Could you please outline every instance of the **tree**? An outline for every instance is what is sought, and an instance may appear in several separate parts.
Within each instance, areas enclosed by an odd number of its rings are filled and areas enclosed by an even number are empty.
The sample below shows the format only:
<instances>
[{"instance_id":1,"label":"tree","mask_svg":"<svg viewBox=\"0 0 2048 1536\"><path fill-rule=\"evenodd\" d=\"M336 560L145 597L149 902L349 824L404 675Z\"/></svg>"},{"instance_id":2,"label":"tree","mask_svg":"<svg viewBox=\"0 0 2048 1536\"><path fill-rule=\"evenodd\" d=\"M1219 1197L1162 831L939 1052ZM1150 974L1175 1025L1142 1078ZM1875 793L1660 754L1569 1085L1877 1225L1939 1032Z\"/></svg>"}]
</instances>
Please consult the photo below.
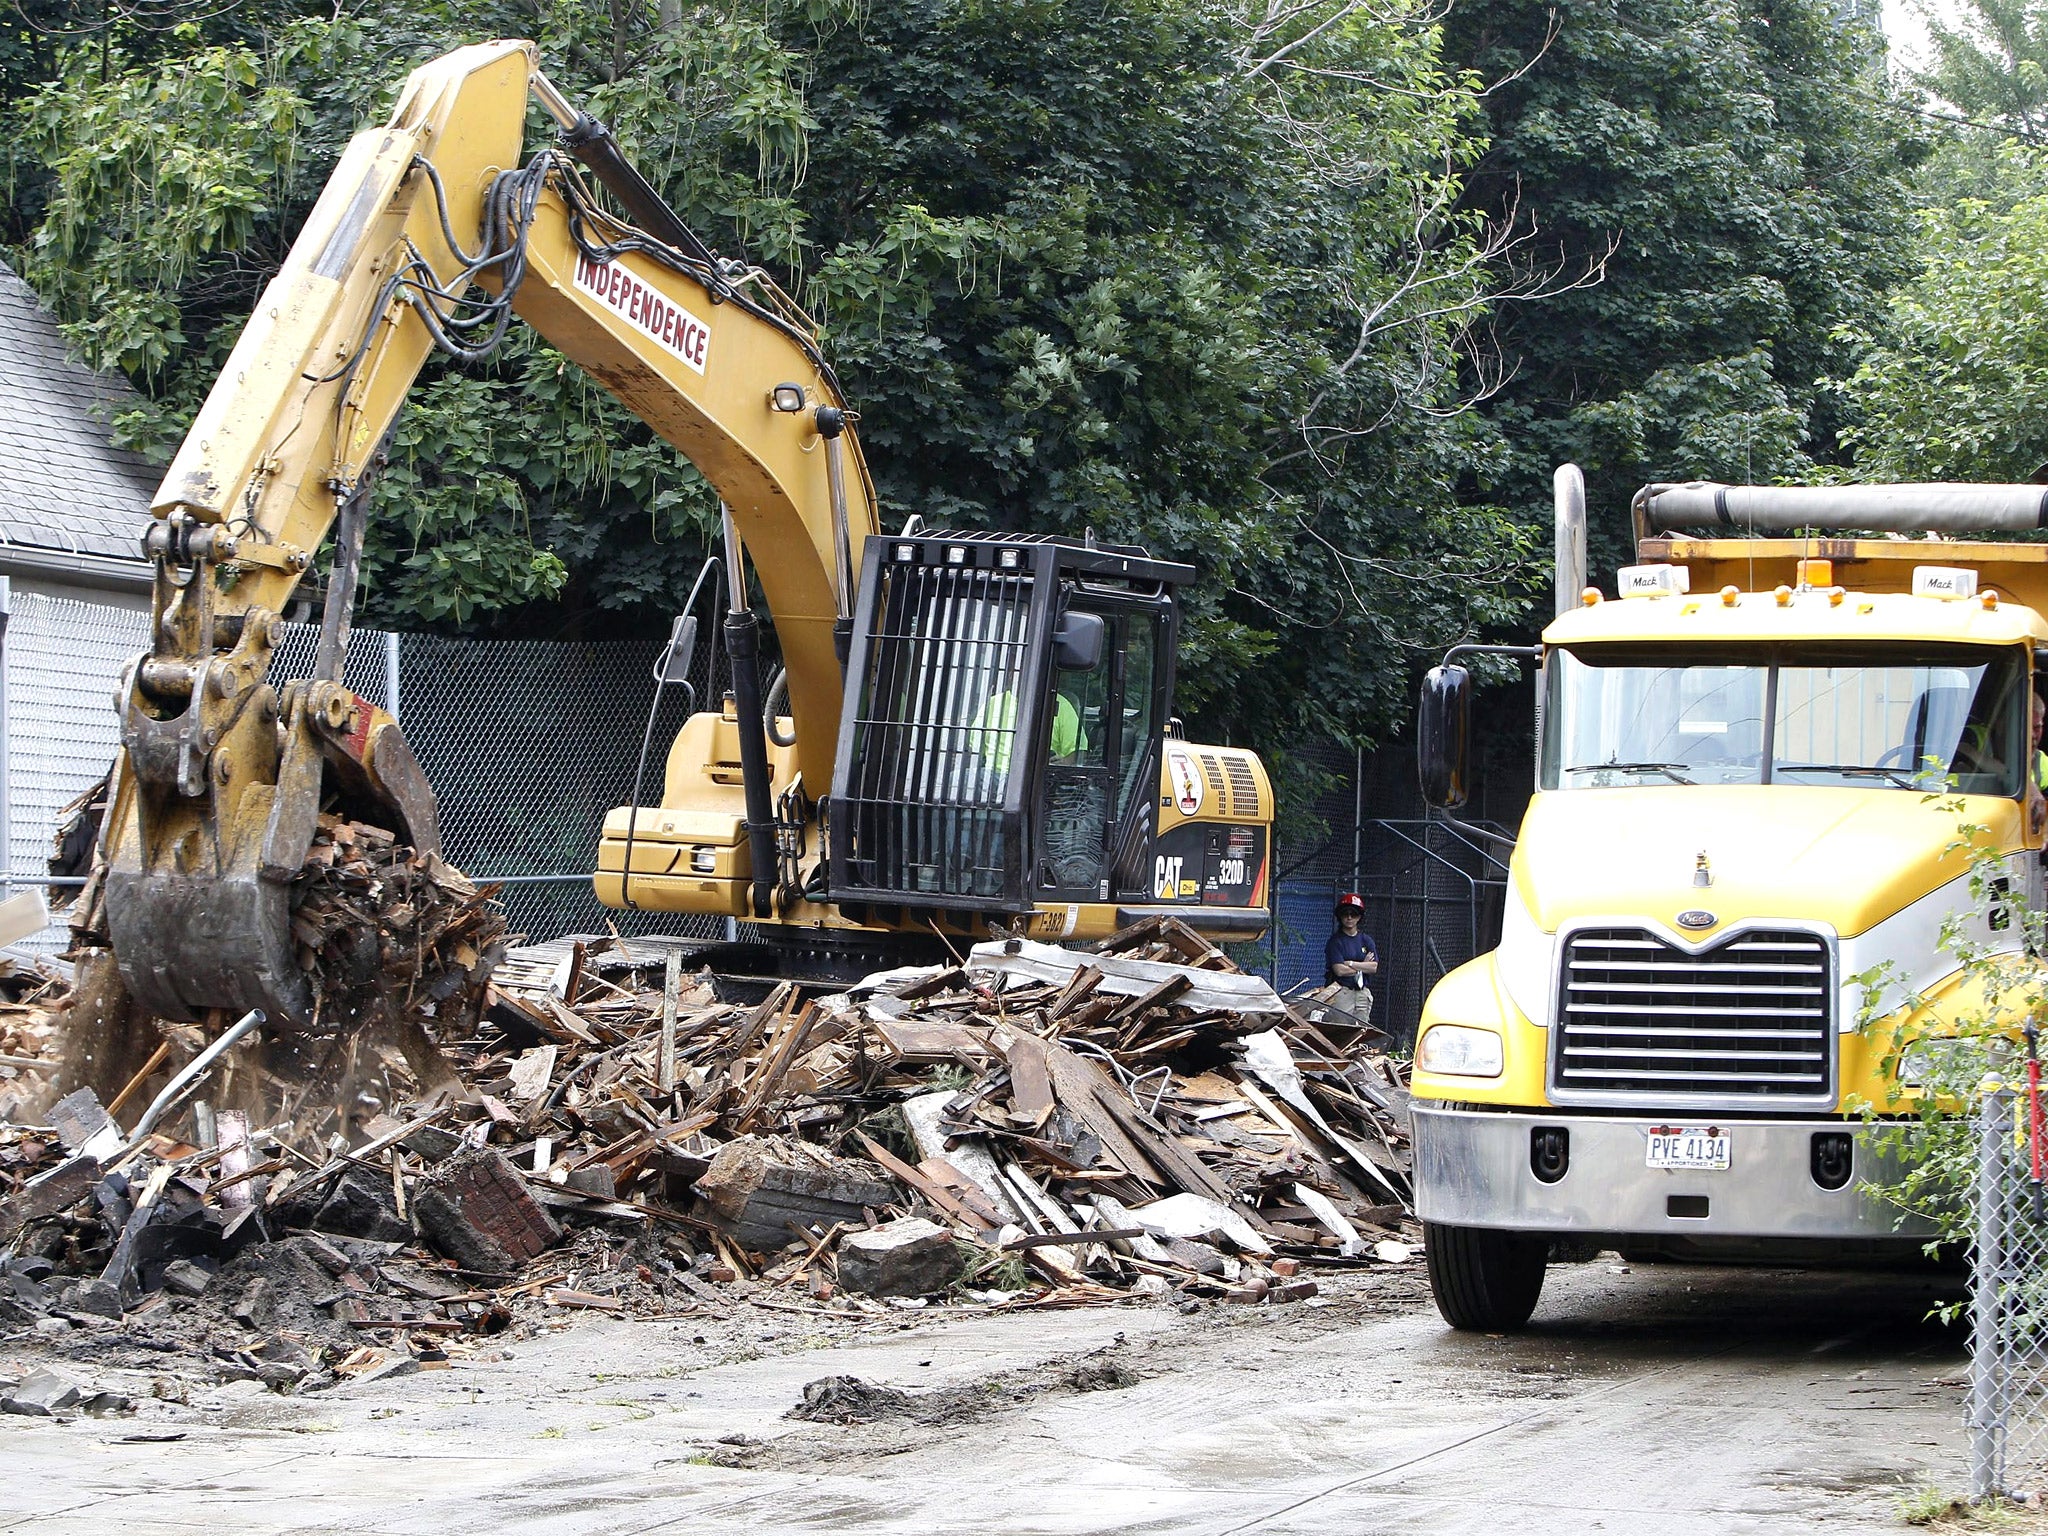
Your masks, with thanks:
<instances>
[{"instance_id":1,"label":"tree","mask_svg":"<svg viewBox=\"0 0 2048 1536\"><path fill-rule=\"evenodd\" d=\"M1470 179L1471 202L1497 213L1517 204L1539 233L1524 251L1556 265L1587 261L1613 244L1604 283L1502 314L1499 335L1507 381L1487 410L1505 445L1502 472L1491 491L1532 516L1547 508L1551 468L1572 459L1587 469L1597 565L1625 556L1620 511L1636 487L1652 479L1775 480L1840 457L1828 377L1842 370L1840 328L1874 316L1886 292L1912 271L1909 173L1925 151L1915 119L1889 96L1875 34L1824 0L1647 0L1622 6L1607 0L1505 0L1452 14L1447 54L1504 84L1486 99L1493 144Z\"/></svg>"},{"instance_id":2,"label":"tree","mask_svg":"<svg viewBox=\"0 0 2048 1536\"><path fill-rule=\"evenodd\" d=\"M1915 72L1914 83L1958 109L1964 118L1990 123L2037 143L2048 139L2048 7L2035 0L1966 0L1958 7L1917 6L1934 53L1931 67Z\"/></svg>"},{"instance_id":3,"label":"tree","mask_svg":"<svg viewBox=\"0 0 2048 1536\"><path fill-rule=\"evenodd\" d=\"M1459 414L1458 341L1487 299L1483 227L1452 212L1459 169L1471 159L1469 84L1441 71L1430 31L1348 5L1278 7L1249 16L1219 5L1137 2L1091 11L1060 5L909 4L818 41L810 106L821 124L804 197L822 255L814 289L857 397L885 502L933 521L1125 538L1198 566L1181 666L1184 702L1207 729L1258 743L1278 762L1291 739L1377 736L1406 715L1411 661L1522 602L1526 543L1492 511L1460 507L1454 487L1475 439ZM877 285L891 268L910 279L886 296Z\"/></svg>"},{"instance_id":4,"label":"tree","mask_svg":"<svg viewBox=\"0 0 2048 1536\"><path fill-rule=\"evenodd\" d=\"M1843 435L1855 452L1858 477L1870 480L1949 480L2030 481L2048 469L2048 428L2040 404L2048 395L2048 196L2036 196L2002 211L1980 201L1930 209L1922 213L1923 269L1896 297L1880 328L1846 338L1864 359L1845 387L1859 419Z\"/></svg>"},{"instance_id":5,"label":"tree","mask_svg":"<svg viewBox=\"0 0 2048 1536\"><path fill-rule=\"evenodd\" d=\"M431 7L317 20L242 11L240 35L139 55L125 40L67 55L25 106L18 158L48 189L26 265L89 357L127 368L152 399L124 430L159 448L174 440L350 129L379 115L405 68L478 30L538 36L557 81L606 119L682 216L718 247L770 265L816 309L851 392L888 517L1132 540L1196 564L1181 669L1200 726L1275 749L1307 731L1368 739L1405 714L1410 660L1520 609L1529 575L1522 532L1458 488L1489 448L1469 418L1460 349L1487 308L1498 232L1456 196L1477 149L1472 82L1443 68L1428 14L1334 0L1240 12L1227 0L1116 0L1088 9L1047 0L913 0L887 12L816 0L746 11L540 5L457 19ZM541 342L519 332L488 366L431 367L401 421L367 563L371 618L388 623L551 625L562 612L644 628L683 594L715 518L710 493L693 472Z\"/></svg>"}]
</instances>

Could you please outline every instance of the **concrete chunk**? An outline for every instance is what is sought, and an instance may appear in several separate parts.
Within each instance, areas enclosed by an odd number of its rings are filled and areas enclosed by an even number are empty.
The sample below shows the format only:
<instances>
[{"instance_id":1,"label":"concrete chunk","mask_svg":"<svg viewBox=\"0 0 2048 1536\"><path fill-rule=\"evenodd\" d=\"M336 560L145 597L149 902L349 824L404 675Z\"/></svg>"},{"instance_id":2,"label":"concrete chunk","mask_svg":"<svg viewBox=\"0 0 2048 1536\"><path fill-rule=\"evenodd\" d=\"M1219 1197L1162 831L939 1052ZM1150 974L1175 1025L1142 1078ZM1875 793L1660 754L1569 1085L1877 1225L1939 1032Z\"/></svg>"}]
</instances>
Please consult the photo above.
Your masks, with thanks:
<instances>
[{"instance_id":1,"label":"concrete chunk","mask_svg":"<svg viewBox=\"0 0 2048 1536\"><path fill-rule=\"evenodd\" d=\"M68 1312L118 1319L124 1314L119 1286L102 1278L89 1278L77 1282L64 1290L60 1299L60 1308Z\"/></svg>"},{"instance_id":2,"label":"concrete chunk","mask_svg":"<svg viewBox=\"0 0 2048 1536\"><path fill-rule=\"evenodd\" d=\"M213 1279L213 1271L192 1259L178 1259L166 1266L162 1275L163 1288L177 1295L196 1297L204 1293Z\"/></svg>"},{"instance_id":3,"label":"concrete chunk","mask_svg":"<svg viewBox=\"0 0 2048 1536\"><path fill-rule=\"evenodd\" d=\"M320 1206L311 1224L314 1229L328 1234L402 1243L412 1237L411 1227L398 1216L390 1182L358 1169L350 1169L336 1180L333 1191Z\"/></svg>"},{"instance_id":4,"label":"concrete chunk","mask_svg":"<svg viewBox=\"0 0 2048 1536\"><path fill-rule=\"evenodd\" d=\"M895 1220L874 1229L855 1232L841 1239L838 1252L838 1276L844 1288L872 1295L919 1296L943 1290L959 1275L959 1259L950 1231L928 1220L914 1217Z\"/></svg>"},{"instance_id":5,"label":"concrete chunk","mask_svg":"<svg viewBox=\"0 0 2048 1536\"><path fill-rule=\"evenodd\" d=\"M47 1368L39 1367L28 1374L0 1404L0 1412L28 1416L46 1416L78 1404L83 1396L83 1389L76 1383Z\"/></svg>"},{"instance_id":6,"label":"concrete chunk","mask_svg":"<svg viewBox=\"0 0 2048 1536\"><path fill-rule=\"evenodd\" d=\"M84 1086L61 1098L48 1112L47 1119L68 1152L77 1153L97 1133L108 1126L110 1117L93 1090Z\"/></svg>"}]
</instances>

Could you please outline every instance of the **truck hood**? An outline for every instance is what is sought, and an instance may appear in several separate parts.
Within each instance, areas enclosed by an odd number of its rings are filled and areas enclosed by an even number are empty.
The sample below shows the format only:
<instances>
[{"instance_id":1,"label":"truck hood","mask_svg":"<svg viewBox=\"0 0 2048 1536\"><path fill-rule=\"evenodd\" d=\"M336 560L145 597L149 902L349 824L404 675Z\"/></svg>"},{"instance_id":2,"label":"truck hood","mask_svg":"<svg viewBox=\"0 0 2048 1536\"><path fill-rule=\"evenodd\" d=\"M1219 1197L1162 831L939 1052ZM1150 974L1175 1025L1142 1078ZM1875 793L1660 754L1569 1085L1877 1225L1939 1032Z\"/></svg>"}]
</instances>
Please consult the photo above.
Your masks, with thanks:
<instances>
[{"instance_id":1,"label":"truck hood","mask_svg":"<svg viewBox=\"0 0 2048 1536\"><path fill-rule=\"evenodd\" d=\"M1676 929L1676 914L1691 910L1712 913L1717 921L1692 931L1702 937L1731 922L1752 917L1792 918L1830 924L1842 938L1857 935L1967 872L1970 863L1959 847L1964 823L1981 825L1990 847L2003 851L2020 845L2020 806L1997 797L1930 797L1906 790L1772 785L1768 786L1653 786L1544 792L1531 800L1512 861L1517 892L1539 930L1554 934L1562 923L1590 917L1634 916ZM1697 861L1703 853L1712 884L1695 884Z\"/></svg>"}]
</instances>

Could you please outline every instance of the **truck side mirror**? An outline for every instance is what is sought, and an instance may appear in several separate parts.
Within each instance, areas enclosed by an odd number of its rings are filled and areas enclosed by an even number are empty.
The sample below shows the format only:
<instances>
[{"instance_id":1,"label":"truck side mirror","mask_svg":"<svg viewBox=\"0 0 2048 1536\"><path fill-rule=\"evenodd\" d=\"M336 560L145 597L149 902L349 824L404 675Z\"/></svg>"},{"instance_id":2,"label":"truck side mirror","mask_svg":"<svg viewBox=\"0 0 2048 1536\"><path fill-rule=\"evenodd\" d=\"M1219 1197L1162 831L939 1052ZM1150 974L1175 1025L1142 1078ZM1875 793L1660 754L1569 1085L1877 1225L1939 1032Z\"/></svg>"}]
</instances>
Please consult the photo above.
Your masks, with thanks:
<instances>
[{"instance_id":1,"label":"truck side mirror","mask_svg":"<svg viewBox=\"0 0 2048 1536\"><path fill-rule=\"evenodd\" d=\"M1464 805L1468 797L1468 752L1471 682L1467 669L1448 663L1431 669L1426 675L1420 691L1417 722L1418 771L1423 799L1433 807L1449 810Z\"/></svg>"},{"instance_id":2,"label":"truck side mirror","mask_svg":"<svg viewBox=\"0 0 2048 1536\"><path fill-rule=\"evenodd\" d=\"M698 621L694 614L686 614L674 618L670 637L652 669L655 681L671 684L688 682L697 636Z\"/></svg>"},{"instance_id":3,"label":"truck side mirror","mask_svg":"<svg viewBox=\"0 0 2048 1536\"><path fill-rule=\"evenodd\" d=\"M1086 671L1098 666L1102 656L1105 630L1104 619L1098 614L1069 610L1060 616L1054 632L1054 664L1061 671Z\"/></svg>"}]
</instances>

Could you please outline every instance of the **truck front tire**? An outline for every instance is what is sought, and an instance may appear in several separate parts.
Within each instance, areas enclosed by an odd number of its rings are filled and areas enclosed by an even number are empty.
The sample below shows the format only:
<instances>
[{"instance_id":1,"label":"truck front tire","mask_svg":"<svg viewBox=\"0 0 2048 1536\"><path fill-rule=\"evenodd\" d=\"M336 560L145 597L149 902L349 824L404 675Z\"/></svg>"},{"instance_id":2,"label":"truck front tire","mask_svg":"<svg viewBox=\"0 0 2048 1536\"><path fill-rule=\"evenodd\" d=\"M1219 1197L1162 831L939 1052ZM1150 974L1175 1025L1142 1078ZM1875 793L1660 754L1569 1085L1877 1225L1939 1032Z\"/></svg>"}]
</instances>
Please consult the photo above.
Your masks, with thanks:
<instances>
[{"instance_id":1,"label":"truck front tire","mask_svg":"<svg viewBox=\"0 0 2048 1536\"><path fill-rule=\"evenodd\" d=\"M1423 1223L1426 1264L1434 1298L1444 1320L1456 1329L1496 1333L1518 1331L1526 1324L1539 1297L1544 1281L1549 1239L1539 1234Z\"/></svg>"}]
</instances>

